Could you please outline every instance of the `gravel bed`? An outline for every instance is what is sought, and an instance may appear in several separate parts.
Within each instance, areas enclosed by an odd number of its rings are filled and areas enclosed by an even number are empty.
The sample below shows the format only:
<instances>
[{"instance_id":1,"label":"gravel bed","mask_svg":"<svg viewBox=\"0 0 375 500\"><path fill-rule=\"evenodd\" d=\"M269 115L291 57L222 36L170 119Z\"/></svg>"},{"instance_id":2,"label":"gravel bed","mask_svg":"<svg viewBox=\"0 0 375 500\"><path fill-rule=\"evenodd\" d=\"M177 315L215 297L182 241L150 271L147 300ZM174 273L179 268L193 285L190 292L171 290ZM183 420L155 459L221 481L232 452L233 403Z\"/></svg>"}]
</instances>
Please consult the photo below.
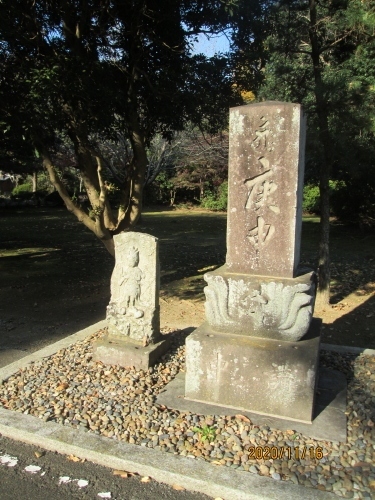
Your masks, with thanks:
<instances>
[{"instance_id":1,"label":"gravel bed","mask_svg":"<svg viewBox=\"0 0 375 500\"><path fill-rule=\"evenodd\" d=\"M375 356L341 354L325 351L321 352L321 364L342 371L348 378L347 418L348 422L348 442L336 444L308 438L292 430L282 431L265 426L258 426L243 416L200 415L168 409L154 403L158 394L184 367L184 335L180 332L172 332L172 347L159 364L145 371L103 365L92 360L92 342L102 335L102 331L59 352L52 356L31 364L11 377L0 386L0 405L8 409L35 416L45 421L52 421L130 443L212 462L218 466L229 467L271 477L276 481L288 481L308 487L331 492L345 498L375 498Z\"/></svg>"}]
</instances>

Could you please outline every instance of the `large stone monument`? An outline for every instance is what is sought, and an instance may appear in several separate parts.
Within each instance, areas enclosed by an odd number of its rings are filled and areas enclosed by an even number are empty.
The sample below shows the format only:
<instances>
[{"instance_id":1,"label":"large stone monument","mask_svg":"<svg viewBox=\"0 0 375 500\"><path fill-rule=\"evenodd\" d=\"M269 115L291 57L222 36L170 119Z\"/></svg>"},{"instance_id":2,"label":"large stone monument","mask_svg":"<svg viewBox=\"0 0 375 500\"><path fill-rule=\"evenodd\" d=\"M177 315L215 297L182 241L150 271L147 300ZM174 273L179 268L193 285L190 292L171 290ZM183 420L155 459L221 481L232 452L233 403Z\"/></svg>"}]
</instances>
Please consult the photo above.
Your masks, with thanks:
<instances>
[{"instance_id":1,"label":"large stone monument","mask_svg":"<svg viewBox=\"0 0 375 500\"><path fill-rule=\"evenodd\" d=\"M111 298L107 310L108 334L104 340L97 343L94 347L94 358L106 364L114 364L124 366L134 366L138 369L145 369L154 364L156 360L167 348L167 342L160 337L159 287L159 268L158 239L147 234L132 232L127 232L114 236L116 261L111 280Z\"/></svg>"},{"instance_id":2,"label":"large stone monument","mask_svg":"<svg viewBox=\"0 0 375 500\"><path fill-rule=\"evenodd\" d=\"M206 322L186 339L186 367L185 398L192 400L305 422L312 421L317 372L320 335L320 323L312 318L315 293L315 276L313 272L299 268L300 241L301 235L305 137L305 122L300 104L268 102L231 108L230 121L227 250L226 264L213 272L206 273Z\"/></svg>"}]
</instances>

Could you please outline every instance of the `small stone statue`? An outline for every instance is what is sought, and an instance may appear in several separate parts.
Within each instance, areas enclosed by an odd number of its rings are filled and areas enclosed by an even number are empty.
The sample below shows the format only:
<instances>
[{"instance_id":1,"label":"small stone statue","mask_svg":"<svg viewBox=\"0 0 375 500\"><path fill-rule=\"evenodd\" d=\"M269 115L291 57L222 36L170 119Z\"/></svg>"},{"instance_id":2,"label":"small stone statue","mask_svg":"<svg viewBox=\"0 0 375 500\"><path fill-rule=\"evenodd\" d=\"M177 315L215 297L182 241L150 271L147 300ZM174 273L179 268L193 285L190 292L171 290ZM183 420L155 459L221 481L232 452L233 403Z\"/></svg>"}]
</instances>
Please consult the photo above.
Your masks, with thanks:
<instances>
[{"instance_id":1,"label":"small stone statue","mask_svg":"<svg viewBox=\"0 0 375 500\"><path fill-rule=\"evenodd\" d=\"M144 277L142 270L138 267L139 261L139 251L135 247L131 247L128 253L128 257L122 267L120 274L119 284L121 297L119 303L119 312L122 314L131 314L137 319L143 317L144 311L136 306L140 304L141 288L141 282Z\"/></svg>"}]
</instances>

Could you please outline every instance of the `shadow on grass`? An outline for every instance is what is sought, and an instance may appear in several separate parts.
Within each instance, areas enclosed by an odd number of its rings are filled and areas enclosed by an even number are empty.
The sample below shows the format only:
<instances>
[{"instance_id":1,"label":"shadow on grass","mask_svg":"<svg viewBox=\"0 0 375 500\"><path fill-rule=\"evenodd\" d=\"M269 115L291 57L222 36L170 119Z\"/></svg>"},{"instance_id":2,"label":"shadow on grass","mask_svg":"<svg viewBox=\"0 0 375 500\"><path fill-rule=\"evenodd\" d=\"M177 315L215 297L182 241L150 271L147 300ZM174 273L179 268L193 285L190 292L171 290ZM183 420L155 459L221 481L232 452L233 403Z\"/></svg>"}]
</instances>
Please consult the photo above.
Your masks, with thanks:
<instances>
[{"instance_id":1,"label":"shadow on grass","mask_svg":"<svg viewBox=\"0 0 375 500\"><path fill-rule=\"evenodd\" d=\"M0 259L4 258L9 259L32 258L36 258L49 257L52 252L60 251L60 249L54 248L23 248L21 249L11 249L0 251Z\"/></svg>"},{"instance_id":2,"label":"shadow on grass","mask_svg":"<svg viewBox=\"0 0 375 500\"><path fill-rule=\"evenodd\" d=\"M336 304L352 293L365 295L374 290L375 283L375 234L364 235L357 227L333 222L331 226L330 246L331 268L331 304ZM313 269L317 269L319 234L319 220L315 217L304 218L302 237L301 263Z\"/></svg>"}]
</instances>

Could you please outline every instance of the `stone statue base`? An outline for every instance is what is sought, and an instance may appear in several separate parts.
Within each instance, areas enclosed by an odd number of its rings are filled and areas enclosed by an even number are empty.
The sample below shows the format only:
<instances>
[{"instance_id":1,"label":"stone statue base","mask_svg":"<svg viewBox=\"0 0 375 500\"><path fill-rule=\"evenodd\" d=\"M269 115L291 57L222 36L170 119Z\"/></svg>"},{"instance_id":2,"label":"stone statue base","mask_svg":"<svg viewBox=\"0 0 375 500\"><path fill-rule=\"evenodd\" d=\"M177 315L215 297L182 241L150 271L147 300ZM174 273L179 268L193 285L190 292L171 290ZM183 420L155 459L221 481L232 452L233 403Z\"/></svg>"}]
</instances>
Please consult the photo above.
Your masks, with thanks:
<instances>
[{"instance_id":1,"label":"stone statue base","mask_svg":"<svg viewBox=\"0 0 375 500\"><path fill-rule=\"evenodd\" d=\"M133 366L137 370L146 370L155 364L160 357L168 350L169 344L169 336L164 339L162 335L161 340L157 343L144 346L140 343L128 338L120 339L109 335L101 341L94 344L93 349L93 359L109 365L117 365L125 367L129 367Z\"/></svg>"},{"instance_id":2,"label":"stone statue base","mask_svg":"<svg viewBox=\"0 0 375 500\"><path fill-rule=\"evenodd\" d=\"M213 331L207 323L200 327L186 339L186 365L185 398L191 400L273 416L311 424L313 418L314 400L317 377L321 321L315 318L304 338L296 342L251 337Z\"/></svg>"}]
</instances>

